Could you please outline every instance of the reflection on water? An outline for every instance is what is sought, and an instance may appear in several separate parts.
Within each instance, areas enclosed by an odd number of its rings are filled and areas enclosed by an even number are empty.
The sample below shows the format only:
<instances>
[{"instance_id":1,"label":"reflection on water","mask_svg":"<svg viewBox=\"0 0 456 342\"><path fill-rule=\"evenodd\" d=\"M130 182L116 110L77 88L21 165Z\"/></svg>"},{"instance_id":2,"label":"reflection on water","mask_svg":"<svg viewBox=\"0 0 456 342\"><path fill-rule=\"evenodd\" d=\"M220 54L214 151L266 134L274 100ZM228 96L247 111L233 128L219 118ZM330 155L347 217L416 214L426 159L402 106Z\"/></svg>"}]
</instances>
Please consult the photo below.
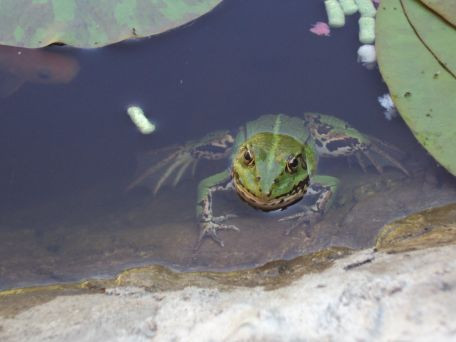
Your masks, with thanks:
<instances>
[{"instance_id":1,"label":"reflection on water","mask_svg":"<svg viewBox=\"0 0 456 342\"><path fill-rule=\"evenodd\" d=\"M456 200L455 182L428 158L399 119L386 121L376 98L388 91L376 70L368 71L356 62L357 40L357 19L353 16L351 23L325 40L308 32L311 23L324 18L324 10L320 2L234 1L226 1L217 10L188 27L139 42L121 44L93 51L77 51L60 47L51 47L45 52L70 54L81 66L78 76L69 84L26 84L0 103L0 288L78 279L89 276L109 274L128 266L157 262L179 269L232 269L261 264L271 259L288 258L329 245L339 245L358 248L370 245L380 227L386 222L416 210ZM141 188L124 192L136 169L136 156L147 150L184 142L218 129L232 129L265 113L283 112L295 116L306 111L315 111L341 117L360 130L401 147L408 155L404 162L413 175L408 178L393 168L380 175L372 168L365 175L356 165L349 169L345 160L326 161L321 166L322 172L341 178L341 189L334 205L323 221L316 225L311 241L305 241L303 230L296 230L289 236L282 235L286 225L278 222L274 216L251 209L232 194L219 195L214 209L216 214L227 212L239 215L232 222L242 228L241 232L221 232L226 247L222 249L208 240L197 253L192 250L198 235L194 214L196 183L200 179L226 167L226 162L200 164L195 179L187 179L176 187L166 187L156 196ZM157 131L146 137L137 132L124 112L130 104L139 104L157 123Z\"/></svg>"}]
</instances>

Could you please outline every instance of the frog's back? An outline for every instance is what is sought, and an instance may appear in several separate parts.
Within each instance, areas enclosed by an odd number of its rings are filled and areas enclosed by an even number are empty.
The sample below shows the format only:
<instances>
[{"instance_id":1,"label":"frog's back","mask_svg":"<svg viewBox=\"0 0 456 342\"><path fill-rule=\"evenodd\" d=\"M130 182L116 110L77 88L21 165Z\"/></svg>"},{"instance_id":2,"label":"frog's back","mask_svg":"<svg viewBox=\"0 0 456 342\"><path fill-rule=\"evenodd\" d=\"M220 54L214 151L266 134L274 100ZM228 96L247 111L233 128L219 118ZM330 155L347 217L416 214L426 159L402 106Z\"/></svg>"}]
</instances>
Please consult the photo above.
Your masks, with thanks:
<instances>
[{"instance_id":1,"label":"frog's back","mask_svg":"<svg viewBox=\"0 0 456 342\"><path fill-rule=\"evenodd\" d=\"M260 117L255 120L247 122L245 125L245 139L248 139L258 133L267 132L277 134L287 135L292 137L303 144L308 140L308 131L305 125L305 121L301 118L288 116L284 114L268 114Z\"/></svg>"},{"instance_id":2,"label":"frog's back","mask_svg":"<svg viewBox=\"0 0 456 342\"><path fill-rule=\"evenodd\" d=\"M305 121L301 118L288 116L284 114L268 114L261 116L255 120L248 122L241 126L235 140L235 148L253 136L259 133L271 133L291 136L300 143L305 144L309 137L308 131L305 125Z\"/></svg>"}]
</instances>

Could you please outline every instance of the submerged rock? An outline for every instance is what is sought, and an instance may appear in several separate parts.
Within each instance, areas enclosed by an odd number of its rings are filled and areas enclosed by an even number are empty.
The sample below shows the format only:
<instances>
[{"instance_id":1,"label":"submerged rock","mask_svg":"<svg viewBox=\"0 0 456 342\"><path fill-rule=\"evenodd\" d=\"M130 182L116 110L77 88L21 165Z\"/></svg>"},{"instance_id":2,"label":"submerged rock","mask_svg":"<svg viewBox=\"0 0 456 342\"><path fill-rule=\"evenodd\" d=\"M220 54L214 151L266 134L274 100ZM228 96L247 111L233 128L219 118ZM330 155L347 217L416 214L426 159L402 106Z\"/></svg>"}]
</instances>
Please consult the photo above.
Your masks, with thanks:
<instances>
[{"instance_id":1,"label":"submerged rock","mask_svg":"<svg viewBox=\"0 0 456 342\"><path fill-rule=\"evenodd\" d=\"M434 246L452 244L456 243L456 204L451 204L446 206L442 207L425 210L394 222L385 226L380 232L377 238L376 249L391 252L400 252Z\"/></svg>"}]
</instances>

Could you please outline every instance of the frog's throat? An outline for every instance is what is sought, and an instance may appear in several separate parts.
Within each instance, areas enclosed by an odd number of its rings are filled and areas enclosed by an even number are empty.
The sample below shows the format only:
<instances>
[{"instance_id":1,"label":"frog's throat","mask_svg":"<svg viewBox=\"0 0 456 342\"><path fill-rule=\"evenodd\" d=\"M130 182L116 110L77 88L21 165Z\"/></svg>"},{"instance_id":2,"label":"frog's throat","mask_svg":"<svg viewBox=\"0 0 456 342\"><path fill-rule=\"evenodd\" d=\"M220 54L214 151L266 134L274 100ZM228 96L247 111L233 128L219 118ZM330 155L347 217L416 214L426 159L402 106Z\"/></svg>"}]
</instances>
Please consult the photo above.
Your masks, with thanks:
<instances>
[{"instance_id":1,"label":"frog's throat","mask_svg":"<svg viewBox=\"0 0 456 342\"><path fill-rule=\"evenodd\" d=\"M307 177L302 181L297 184L290 192L276 198L266 199L260 198L256 196L243 186L237 174L233 172L233 183L236 191L241 198L250 205L257 209L265 211L269 211L281 209L284 209L289 206L300 200L305 194L309 185L309 177Z\"/></svg>"}]
</instances>

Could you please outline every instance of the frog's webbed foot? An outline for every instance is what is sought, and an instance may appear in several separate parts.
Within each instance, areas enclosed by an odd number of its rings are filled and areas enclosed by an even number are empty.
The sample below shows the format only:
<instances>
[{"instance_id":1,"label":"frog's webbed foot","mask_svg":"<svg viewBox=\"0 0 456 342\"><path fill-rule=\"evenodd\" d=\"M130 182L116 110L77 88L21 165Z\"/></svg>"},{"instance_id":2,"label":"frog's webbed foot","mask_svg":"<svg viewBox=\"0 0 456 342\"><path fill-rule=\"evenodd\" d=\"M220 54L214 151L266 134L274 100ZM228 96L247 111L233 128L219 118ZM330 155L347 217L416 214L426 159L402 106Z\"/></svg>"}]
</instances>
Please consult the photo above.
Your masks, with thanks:
<instances>
[{"instance_id":1,"label":"frog's webbed foot","mask_svg":"<svg viewBox=\"0 0 456 342\"><path fill-rule=\"evenodd\" d=\"M234 138L227 132L216 132L208 135L199 141L195 142L190 142L184 145L177 145L160 149L145 154L139 159L138 175L127 187L127 191L139 185L144 185L149 187L155 195L164 185L169 184L176 186L185 176L187 172L191 171L191 175L194 176L198 162L202 159L215 160L227 157ZM164 159L159 157L165 155Z\"/></svg>"},{"instance_id":2,"label":"frog's webbed foot","mask_svg":"<svg viewBox=\"0 0 456 342\"><path fill-rule=\"evenodd\" d=\"M384 166L392 166L396 168L405 174L405 175L410 176L408 171L399 160L392 155L394 154L401 157L404 153L400 150L394 146L386 143L374 137L368 136L369 143L362 146L355 152L355 156L360 166L365 173L366 171L366 167L365 160L372 164L377 171L382 175Z\"/></svg>"},{"instance_id":3,"label":"frog's webbed foot","mask_svg":"<svg viewBox=\"0 0 456 342\"><path fill-rule=\"evenodd\" d=\"M315 183L311 184L302 202L308 202L309 198L312 201L313 205L297 204L301 206L301 210L297 213L280 218L279 221L282 222L294 221L285 231L285 235L289 235L296 227L304 226L306 235L309 238L311 234L311 229L314 224L321 220L322 216L331 205L338 187L339 182L335 177L321 175L314 178Z\"/></svg>"},{"instance_id":4,"label":"frog's webbed foot","mask_svg":"<svg viewBox=\"0 0 456 342\"><path fill-rule=\"evenodd\" d=\"M220 223L230 218L236 217L236 215L230 214L229 215L225 215L211 218L213 220L206 221L202 221L199 223L200 227L200 234L197 242L194 248L197 251L200 247L205 237L209 237L222 247L224 247L224 243L216 233L220 230L230 230L239 231L240 229L234 225L224 224Z\"/></svg>"},{"instance_id":5,"label":"frog's webbed foot","mask_svg":"<svg viewBox=\"0 0 456 342\"><path fill-rule=\"evenodd\" d=\"M289 235L295 228L300 227L304 227L306 236L309 239L311 235L311 228L313 224L317 222L321 219L322 213L317 212L312 210L308 208L304 208L301 212L281 218L277 221L283 222L294 221L291 225L286 228L284 234Z\"/></svg>"},{"instance_id":6,"label":"frog's webbed foot","mask_svg":"<svg viewBox=\"0 0 456 342\"><path fill-rule=\"evenodd\" d=\"M140 164L146 164L146 167L138 167L143 170L127 187L127 191L139 185L144 185L150 188L155 195L163 185L171 181L173 186L177 185L190 167L193 171L196 167L198 160L193 158L189 150L184 146L175 146L155 151L142 156ZM156 162L154 162L161 153L169 153L168 156ZM149 167L151 163L153 166Z\"/></svg>"}]
</instances>

